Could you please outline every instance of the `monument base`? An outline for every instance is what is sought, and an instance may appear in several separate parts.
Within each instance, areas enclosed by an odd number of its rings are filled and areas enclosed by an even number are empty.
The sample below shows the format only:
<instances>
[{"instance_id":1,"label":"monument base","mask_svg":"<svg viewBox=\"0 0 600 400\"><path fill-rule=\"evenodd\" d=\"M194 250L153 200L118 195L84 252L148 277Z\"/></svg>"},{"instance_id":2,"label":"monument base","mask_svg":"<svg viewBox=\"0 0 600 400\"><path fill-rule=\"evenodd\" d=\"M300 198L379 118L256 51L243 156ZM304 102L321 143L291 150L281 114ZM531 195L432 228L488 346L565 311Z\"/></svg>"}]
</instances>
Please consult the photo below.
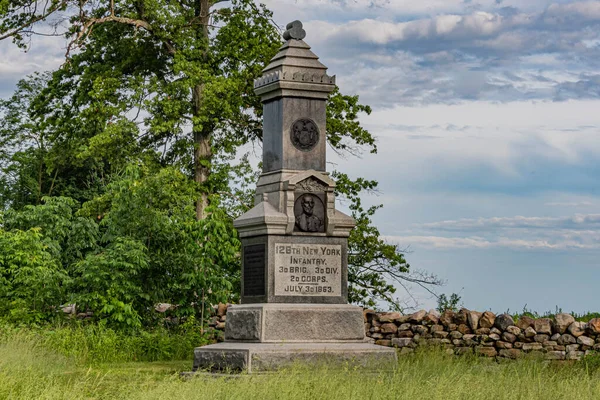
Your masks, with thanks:
<instances>
[{"instance_id":1,"label":"monument base","mask_svg":"<svg viewBox=\"0 0 600 400\"><path fill-rule=\"evenodd\" d=\"M397 362L397 355L395 349L363 342L345 343L259 343L237 342L225 342L216 344L195 348L193 370L243 372L252 372L271 371L290 366L296 363L323 364L350 364L354 366L370 369L393 369Z\"/></svg>"}]
</instances>

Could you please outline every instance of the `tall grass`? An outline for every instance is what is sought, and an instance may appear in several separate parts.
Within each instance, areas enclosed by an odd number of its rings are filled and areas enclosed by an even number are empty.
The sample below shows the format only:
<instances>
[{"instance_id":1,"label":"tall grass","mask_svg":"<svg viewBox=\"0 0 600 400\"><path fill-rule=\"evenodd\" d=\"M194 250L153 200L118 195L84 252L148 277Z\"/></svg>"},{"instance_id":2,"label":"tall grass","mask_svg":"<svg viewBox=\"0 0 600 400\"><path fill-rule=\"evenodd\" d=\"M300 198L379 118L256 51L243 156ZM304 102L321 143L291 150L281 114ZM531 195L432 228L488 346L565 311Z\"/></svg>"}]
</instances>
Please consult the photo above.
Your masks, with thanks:
<instances>
[{"instance_id":1,"label":"tall grass","mask_svg":"<svg viewBox=\"0 0 600 400\"><path fill-rule=\"evenodd\" d=\"M51 351L29 334L18 333L0 342L0 399L232 399L426 399L430 400L477 399L568 399L570 400L600 398L600 370L584 363L570 364L555 364L533 359L497 363L491 360L472 357L457 358L436 350L423 350L414 354L400 357L397 367L394 371L368 372L357 370L348 365L315 367L299 365L274 373L258 375L239 375L231 377L216 377L202 374L190 379L182 379L177 372L191 369L191 361L148 363L128 363L90 364L84 359Z\"/></svg>"}]
</instances>

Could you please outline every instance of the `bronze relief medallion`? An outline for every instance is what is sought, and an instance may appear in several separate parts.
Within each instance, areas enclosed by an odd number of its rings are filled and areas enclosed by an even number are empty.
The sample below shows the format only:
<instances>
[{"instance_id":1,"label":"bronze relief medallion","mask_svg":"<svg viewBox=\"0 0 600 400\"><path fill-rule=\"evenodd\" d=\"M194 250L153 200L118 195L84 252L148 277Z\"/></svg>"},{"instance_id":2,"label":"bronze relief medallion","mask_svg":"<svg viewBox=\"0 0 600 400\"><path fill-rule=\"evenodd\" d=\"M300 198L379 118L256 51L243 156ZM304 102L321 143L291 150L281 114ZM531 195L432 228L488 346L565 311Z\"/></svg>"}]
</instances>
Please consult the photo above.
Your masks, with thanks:
<instances>
[{"instance_id":1,"label":"bronze relief medallion","mask_svg":"<svg viewBox=\"0 0 600 400\"><path fill-rule=\"evenodd\" d=\"M305 151L310 151L316 146L319 141L319 131L316 124L310 119L303 118L295 121L292 126L290 134L292 143L298 150Z\"/></svg>"}]
</instances>

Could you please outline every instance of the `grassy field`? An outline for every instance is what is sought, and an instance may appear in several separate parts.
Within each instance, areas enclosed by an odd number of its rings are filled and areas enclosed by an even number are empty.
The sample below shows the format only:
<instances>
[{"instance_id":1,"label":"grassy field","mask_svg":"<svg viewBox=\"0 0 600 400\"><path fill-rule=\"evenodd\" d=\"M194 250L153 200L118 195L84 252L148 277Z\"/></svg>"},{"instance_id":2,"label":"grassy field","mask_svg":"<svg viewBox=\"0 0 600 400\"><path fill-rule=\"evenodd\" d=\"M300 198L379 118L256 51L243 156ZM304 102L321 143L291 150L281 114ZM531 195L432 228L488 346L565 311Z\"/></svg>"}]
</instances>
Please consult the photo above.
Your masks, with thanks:
<instances>
[{"instance_id":1,"label":"grassy field","mask_svg":"<svg viewBox=\"0 0 600 400\"><path fill-rule=\"evenodd\" d=\"M215 377L201 374L189 379L180 378L179 372L189 370L192 361L95 363L79 358L64 356L48 350L29 337L17 336L0 342L0 399L332 399L508 399L512 400L525 399L600 399L600 369L591 363L567 364L550 364L535 360L497 363L488 359L458 358L436 351L424 351L413 355L401 357L397 368L394 372L364 373L345 366L334 368L310 368L299 366L280 372L262 375L239 375L232 377Z\"/></svg>"}]
</instances>

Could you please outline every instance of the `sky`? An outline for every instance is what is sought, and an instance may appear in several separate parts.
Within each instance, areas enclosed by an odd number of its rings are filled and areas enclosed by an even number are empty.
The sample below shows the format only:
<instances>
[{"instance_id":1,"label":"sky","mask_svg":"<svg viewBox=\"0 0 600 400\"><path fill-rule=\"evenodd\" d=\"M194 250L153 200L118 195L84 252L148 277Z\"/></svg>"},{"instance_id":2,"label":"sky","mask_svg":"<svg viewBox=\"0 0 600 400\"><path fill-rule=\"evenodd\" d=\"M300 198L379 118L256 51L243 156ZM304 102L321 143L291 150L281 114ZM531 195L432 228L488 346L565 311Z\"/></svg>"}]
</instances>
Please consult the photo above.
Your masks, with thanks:
<instances>
[{"instance_id":1,"label":"sky","mask_svg":"<svg viewBox=\"0 0 600 400\"><path fill-rule=\"evenodd\" d=\"M600 248L600 1L480 0L264 0L280 27L299 18L307 33L305 40L335 76L343 94L358 94L362 103L370 105L374 112L359 119L377 138L379 153L343 158L329 151L330 168L379 181L380 194L366 198L369 204L384 204L373 219L386 239L404 249L412 269L433 273L447 283L435 289L438 293L459 293L462 304L469 309L519 312L525 308L542 313L559 309L578 312L599 311ZM64 61L64 41L38 36L26 54L6 41L0 42L0 98L11 95L17 80L32 72L53 69ZM436 299L420 287L412 287L412 298L400 288L397 295L401 302L421 308L435 308Z\"/></svg>"}]
</instances>

